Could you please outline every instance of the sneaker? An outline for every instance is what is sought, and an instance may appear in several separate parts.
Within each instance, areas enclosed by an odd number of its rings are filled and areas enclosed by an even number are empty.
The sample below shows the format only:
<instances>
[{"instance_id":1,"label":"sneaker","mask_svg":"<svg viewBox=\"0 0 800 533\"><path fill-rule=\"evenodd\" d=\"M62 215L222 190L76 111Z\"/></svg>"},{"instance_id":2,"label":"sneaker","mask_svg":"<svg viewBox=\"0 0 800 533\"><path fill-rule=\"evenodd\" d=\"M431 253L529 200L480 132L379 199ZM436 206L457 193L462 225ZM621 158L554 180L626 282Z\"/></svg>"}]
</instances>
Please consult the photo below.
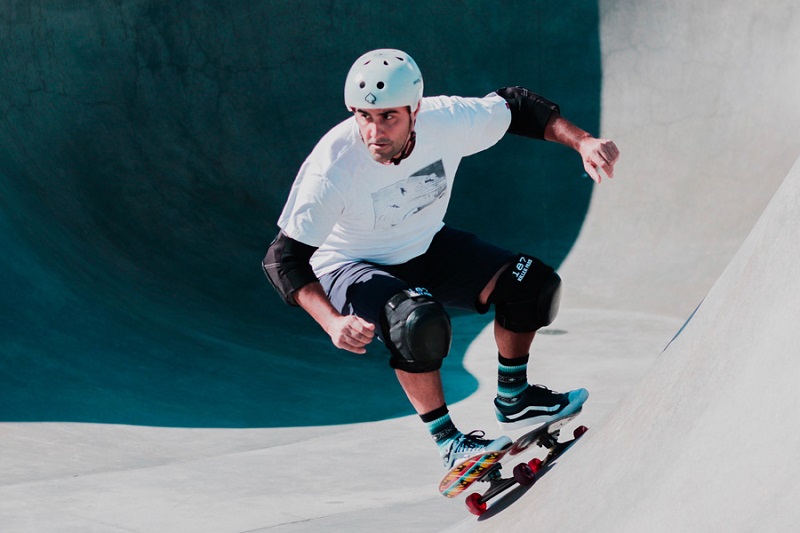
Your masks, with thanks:
<instances>
[{"instance_id":1,"label":"sneaker","mask_svg":"<svg viewBox=\"0 0 800 533\"><path fill-rule=\"evenodd\" d=\"M473 431L467 434L462 433L450 440L445 449L443 456L444 467L449 470L464 462L471 457L484 453L489 453L502 450L510 446L512 442L510 438L505 435L493 440L489 439L484 439L485 433L482 431Z\"/></svg>"},{"instance_id":2,"label":"sneaker","mask_svg":"<svg viewBox=\"0 0 800 533\"><path fill-rule=\"evenodd\" d=\"M532 429L575 415L580 411L589 394L586 389L579 389L564 393L558 393L550 390L540 385L530 386L514 401L510 403L502 401L497 397L494 401L496 414L500 427L505 431L528 427Z\"/></svg>"}]
</instances>

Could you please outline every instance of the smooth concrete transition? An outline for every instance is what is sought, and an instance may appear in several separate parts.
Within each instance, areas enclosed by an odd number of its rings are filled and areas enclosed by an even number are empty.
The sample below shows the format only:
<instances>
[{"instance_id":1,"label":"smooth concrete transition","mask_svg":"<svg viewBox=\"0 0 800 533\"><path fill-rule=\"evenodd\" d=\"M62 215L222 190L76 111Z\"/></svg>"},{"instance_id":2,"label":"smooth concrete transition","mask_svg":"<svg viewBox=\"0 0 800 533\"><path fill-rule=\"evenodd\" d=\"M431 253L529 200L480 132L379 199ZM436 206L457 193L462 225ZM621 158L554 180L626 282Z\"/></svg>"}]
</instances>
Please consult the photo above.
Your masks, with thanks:
<instances>
[{"instance_id":1,"label":"smooth concrete transition","mask_svg":"<svg viewBox=\"0 0 800 533\"><path fill-rule=\"evenodd\" d=\"M136 264L142 237L135 229L157 215L137 203L135 217L110 205L102 180L50 191L35 169L58 169L53 160L22 169L16 162L35 159L25 137L37 99L67 94L63 87L43 87L2 106L4 120L28 117L3 144L1 233L11 254L2 258L4 299L2 378L12 394L0 389L0 530L12 532L495 531L788 531L800 521L800 446L797 333L800 316L800 90L800 9L794 1L676 3L600 0L598 13L600 134L615 139L623 154L615 178L591 189L591 203L575 206L581 232L565 258L559 254L567 235L550 250L566 283L561 315L534 342L531 379L557 389L584 386L592 393L580 421L591 431L533 486L500 499L481 520L468 514L462 500L445 500L435 490L443 469L423 425L394 403L377 406L370 422L341 409L334 423L269 424L269 412L284 409L256 385L280 383L269 371L275 364L290 377L335 378L327 361L320 371L296 344L328 354L312 325L276 347L260 348L256 336L245 335L259 323L223 297L230 289L250 312L263 311L257 297L216 278L226 264L210 253L211 274L190 263L204 259L201 231L187 238L188 260L167 244L188 228L173 229L158 249L213 287L209 297L175 272ZM482 428L496 435L491 404L496 384L495 351L488 319L455 318L464 357L448 358L444 377L459 378L450 412L461 429ZM535 31L533 43L525 40L518 13L497 18L474 9L463 12L500 36L504 21L515 30L504 37L531 54L584 18L554 2L552 32ZM229 161L237 149L198 144L179 156L196 167L201 197L225 189L218 169L246 171ZM137 49L156 81L176 67L186 79L216 64L196 39L196 56L181 68L181 57L156 57L157 49ZM382 392L367 386L380 375L379 366L362 361L365 375L324 397L356 405L382 401L370 395L401 393L387 381ZM196 221L210 235L235 238L233 202L210 208L207 199L196 199L206 209ZM329 6L330 25L317 18L311 28L322 33L356 13L344 3ZM64 395L64 408L34 384L34 371L52 373L51 386ZM69 219L94 193L103 201L94 221ZM305 145L281 155L289 168L320 132L304 122ZM163 118L169 132L192 132L189 112ZM256 206L272 211L284 192L262 185L244 189L273 196ZM97 263L114 266L139 291L123 291ZM87 357L103 338L111 345L98 351L114 369L110 385L101 381L104 358ZM225 135L260 132L258 124L220 122ZM58 328L60 316L70 327L82 325L70 312L73 301L90 314L84 329ZM563 67L576 75L551 81L550 91L581 84L574 63ZM49 213L55 221L51 232L23 231L25 220L40 223ZM248 115L222 93L218 102L228 118ZM555 158L579 165L567 152L536 152L535 163ZM165 204L170 217L183 220L193 203ZM126 19L148 2L121 2L127 8L105 22ZM108 319L99 309L110 299L130 306ZM226 248L238 262L260 243ZM488 196L505 199L504 179L496 179ZM211 299L224 311L218 322L208 321ZM173 295L200 311L178 314ZM97 257L91 254L91 238L105 228ZM174 328L136 309L176 318ZM175 36L162 27L153 34L168 45ZM97 278L98 292L86 295L86 276ZM71 268L69 277L48 277L61 264ZM3 7L3 25L22 15ZM62 242L89 254L83 264ZM229 402L223 396L239 384L245 390ZM117 109L110 92L98 109ZM192 197L188 173L179 198ZM113 158L103 152L99 165L114 168ZM281 324L286 310L264 312ZM150 388L186 391L189 395L149 392ZM487 71L474 70L460 81L481 78ZM155 272L159 283L135 285ZM187 21L188 35L206 19ZM195 352L206 373L188 363ZM34 24L47 9L26 13ZM328 59L346 63L330 45ZM346 357L342 363L349 371L361 368ZM258 366L250 357L260 353L268 365ZM110 49L127 41L98 40ZM280 349L298 357L281 363ZM141 366L128 354L142 349ZM439 42L429 34L419 48ZM228 67L222 77L245 73ZM127 410L120 416L103 403ZM486 162L507 152L488 152ZM192 404L212 412L194 414ZM524 231L511 237L524 245ZM436 64L432 52L421 64Z\"/></svg>"},{"instance_id":2,"label":"smooth concrete transition","mask_svg":"<svg viewBox=\"0 0 800 533\"><path fill-rule=\"evenodd\" d=\"M531 491L530 497L485 524L491 530L528 532L531 522L544 529L559 527L567 531L789 531L796 527L799 510L800 429L795 416L800 406L796 319L800 316L800 256L795 249L800 231L800 159L757 224L693 316L635 389L622 401L619 408L566 460Z\"/></svg>"},{"instance_id":3,"label":"smooth concrete transition","mask_svg":"<svg viewBox=\"0 0 800 533\"><path fill-rule=\"evenodd\" d=\"M628 532L655 531L786 531L795 529L798 520L800 427L796 415L800 402L796 331L800 310L800 252L800 136L800 49L786 45L800 37L800 8L791 3L713 2L700 4L600 1L603 74L602 132L618 140L624 155L616 181L596 189L584 229L562 271L571 288L568 304L610 313L614 309L685 318L686 323L637 386L626 392L617 409L514 504L483 520L465 519L450 531L527 531L532 530ZM631 325L611 319L604 325L611 330ZM649 347L655 349L659 340L652 336Z\"/></svg>"}]
</instances>

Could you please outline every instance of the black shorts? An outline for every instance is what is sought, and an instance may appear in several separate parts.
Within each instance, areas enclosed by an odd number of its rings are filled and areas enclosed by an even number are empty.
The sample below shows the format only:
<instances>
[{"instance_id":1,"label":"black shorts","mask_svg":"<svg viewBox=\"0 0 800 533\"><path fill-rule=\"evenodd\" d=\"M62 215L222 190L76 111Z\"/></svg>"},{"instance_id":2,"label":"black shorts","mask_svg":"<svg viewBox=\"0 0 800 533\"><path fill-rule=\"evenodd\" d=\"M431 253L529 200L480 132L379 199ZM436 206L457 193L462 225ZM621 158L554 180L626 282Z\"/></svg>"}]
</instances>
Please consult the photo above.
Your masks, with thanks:
<instances>
[{"instance_id":1,"label":"black shorts","mask_svg":"<svg viewBox=\"0 0 800 533\"><path fill-rule=\"evenodd\" d=\"M427 289L437 301L447 308L484 313L488 311L489 306L480 304L478 300L481 292L501 267L515 259L514 253L481 240L473 234L444 226L436 235L427 251L422 255L400 265L379 265L367 262L357 262L349 263L321 277L320 281L333 306L343 314L356 315L374 324L379 338L384 339L380 330L380 317L387 300L404 289L421 287Z\"/></svg>"}]
</instances>

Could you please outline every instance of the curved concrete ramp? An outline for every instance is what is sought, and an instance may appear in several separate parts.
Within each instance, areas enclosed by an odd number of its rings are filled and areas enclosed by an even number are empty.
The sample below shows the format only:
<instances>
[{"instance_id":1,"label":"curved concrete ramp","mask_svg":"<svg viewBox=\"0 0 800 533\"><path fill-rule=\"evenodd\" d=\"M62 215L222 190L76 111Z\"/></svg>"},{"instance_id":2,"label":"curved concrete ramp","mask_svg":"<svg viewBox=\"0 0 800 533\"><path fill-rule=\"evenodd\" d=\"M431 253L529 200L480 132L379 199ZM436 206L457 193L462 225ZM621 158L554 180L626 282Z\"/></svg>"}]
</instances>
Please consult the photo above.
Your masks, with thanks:
<instances>
[{"instance_id":1,"label":"curved concrete ramp","mask_svg":"<svg viewBox=\"0 0 800 533\"><path fill-rule=\"evenodd\" d=\"M659 358L644 380L632 391L609 420L594 431L530 491L528 497L486 521L485 527L493 531L529 531L532 523L540 530L637 532L644 531L788 531L796 528L800 495L800 426L797 422L800 399L797 389L800 367L797 351L797 324L800 317L800 255L797 248L800 231L800 163L799 159L755 228L687 324Z\"/></svg>"},{"instance_id":2,"label":"curved concrete ramp","mask_svg":"<svg viewBox=\"0 0 800 533\"><path fill-rule=\"evenodd\" d=\"M571 287L567 307L609 314L603 330L637 330L637 321L614 321L614 310L688 318L639 385L625 394L619 406L607 420L592 425L590 433L556 467L528 491L478 521L467 519L452 530L523 531L778 531L794 529L798 520L800 445L797 338L800 303L800 161L794 163L800 151L800 49L786 45L800 38L800 8L790 1L758 5L743 2L675 3L604 1L600 3L604 75L602 133L617 139L623 152L617 180L596 189L583 232L562 270ZM651 348L656 349L657 336L651 336Z\"/></svg>"},{"instance_id":3,"label":"curved concrete ramp","mask_svg":"<svg viewBox=\"0 0 800 533\"><path fill-rule=\"evenodd\" d=\"M614 1L601 1L600 24L603 72L601 132L617 140L623 152L617 180L596 188L582 233L561 271L570 278L571 305L636 310L686 318L715 281L755 223L800 152L800 90L800 47L786 46L800 38L800 8L789 0L759 4L746 2L713 1L700 4L674 4L655 1Z\"/></svg>"}]
</instances>

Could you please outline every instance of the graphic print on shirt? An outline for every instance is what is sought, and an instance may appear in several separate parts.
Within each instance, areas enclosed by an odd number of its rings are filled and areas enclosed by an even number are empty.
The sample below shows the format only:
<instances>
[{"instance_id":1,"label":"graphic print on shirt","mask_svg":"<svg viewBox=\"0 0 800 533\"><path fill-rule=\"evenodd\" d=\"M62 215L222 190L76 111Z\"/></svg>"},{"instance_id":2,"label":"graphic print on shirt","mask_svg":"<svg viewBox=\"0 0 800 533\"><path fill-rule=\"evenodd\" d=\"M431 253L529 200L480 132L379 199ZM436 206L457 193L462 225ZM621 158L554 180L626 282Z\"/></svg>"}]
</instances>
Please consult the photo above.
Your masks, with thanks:
<instances>
[{"instance_id":1,"label":"graphic print on shirt","mask_svg":"<svg viewBox=\"0 0 800 533\"><path fill-rule=\"evenodd\" d=\"M429 206L439 199L443 197L447 189L447 181L442 159L418 171L405 180L401 180L372 194L375 217L375 229L388 229L395 226L404 220Z\"/></svg>"}]
</instances>

